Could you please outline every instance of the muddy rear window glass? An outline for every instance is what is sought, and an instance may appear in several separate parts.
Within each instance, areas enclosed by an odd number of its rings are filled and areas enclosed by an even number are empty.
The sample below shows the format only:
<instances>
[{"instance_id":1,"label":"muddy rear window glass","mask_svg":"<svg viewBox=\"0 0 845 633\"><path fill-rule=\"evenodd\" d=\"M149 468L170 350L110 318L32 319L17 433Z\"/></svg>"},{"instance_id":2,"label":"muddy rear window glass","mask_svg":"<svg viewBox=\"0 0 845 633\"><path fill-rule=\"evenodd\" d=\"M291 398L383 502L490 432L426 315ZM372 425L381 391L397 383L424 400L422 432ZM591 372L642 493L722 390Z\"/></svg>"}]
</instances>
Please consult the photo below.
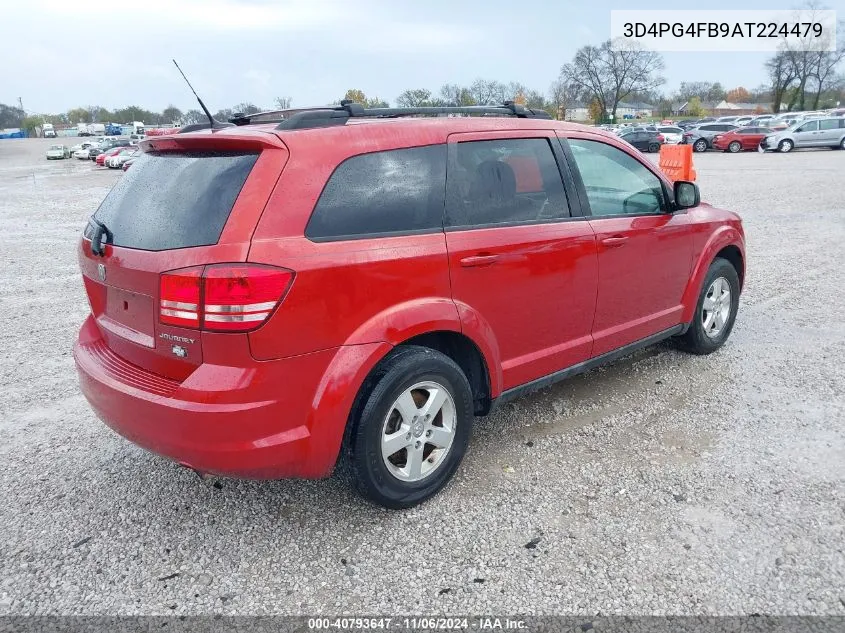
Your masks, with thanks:
<instances>
[{"instance_id":1,"label":"muddy rear window glass","mask_svg":"<svg viewBox=\"0 0 845 633\"><path fill-rule=\"evenodd\" d=\"M112 236L111 243L117 246L154 251L209 245L217 243L237 197L258 157L258 153L145 153L136 159L131 167L121 178L103 202L95 215L96 219L105 224Z\"/></svg>"}]
</instances>

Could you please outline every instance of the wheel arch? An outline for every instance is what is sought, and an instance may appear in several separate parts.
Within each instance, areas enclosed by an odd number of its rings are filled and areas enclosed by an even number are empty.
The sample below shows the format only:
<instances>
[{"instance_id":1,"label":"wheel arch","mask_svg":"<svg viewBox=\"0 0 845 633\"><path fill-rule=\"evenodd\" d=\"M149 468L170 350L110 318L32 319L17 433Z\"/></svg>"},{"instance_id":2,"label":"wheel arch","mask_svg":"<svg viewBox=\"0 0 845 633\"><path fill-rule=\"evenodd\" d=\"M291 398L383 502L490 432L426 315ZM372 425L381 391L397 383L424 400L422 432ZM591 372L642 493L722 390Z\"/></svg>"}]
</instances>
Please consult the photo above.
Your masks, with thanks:
<instances>
[{"instance_id":1,"label":"wheel arch","mask_svg":"<svg viewBox=\"0 0 845 633\"><path fill-rule=\"evenodd\" d=\"M412 345L430 348L446 355L458 364L466 376L472 390L474 406L475 415L485 415L489 412L492 400L490 381L490 374L486 359L478 346L474 341L463 333L440 330L419 335L402 342L400 346Z\"/></svg>"},{"instance_id":2,"label":"wheel arch","mask_svg":"<svg viewBox=\"0 0 845 633\"><path fill-rule=\"evenodd\" d=\"M471 308L443 297L430 297L404 302L376 315L360 326L342 345L325 371L313 398L312 411L308 425L315 446L314 459L325 460L330 456L332 462L326 464L322 471L327 474L336 463L345 437L350 433L352 420L370 387L368 383L373 373L389 354L401 346L418 345L437 350L454 360L466 374L471 385L476 415L483 415L489 412L492 401L502 391L502 377L497 345L489 324Z\"/></svg>"},{"instance_id":3,"label":"wheel arch","mask_svg":"<svg viewBox=\"0 0 845 633\"><path fill-rule=\"evenodd\" d=\"M713 261L718 257L722 257L731 263L737 271L740 282L740 289L744 287L745 275L744 241L740 232L732 226L724 226L714 233L700 252L683 296L682 303L684 307L682 318L684 323L690 323L693 317L701 288L709 268Z\"/></svg>"}]
</instances>

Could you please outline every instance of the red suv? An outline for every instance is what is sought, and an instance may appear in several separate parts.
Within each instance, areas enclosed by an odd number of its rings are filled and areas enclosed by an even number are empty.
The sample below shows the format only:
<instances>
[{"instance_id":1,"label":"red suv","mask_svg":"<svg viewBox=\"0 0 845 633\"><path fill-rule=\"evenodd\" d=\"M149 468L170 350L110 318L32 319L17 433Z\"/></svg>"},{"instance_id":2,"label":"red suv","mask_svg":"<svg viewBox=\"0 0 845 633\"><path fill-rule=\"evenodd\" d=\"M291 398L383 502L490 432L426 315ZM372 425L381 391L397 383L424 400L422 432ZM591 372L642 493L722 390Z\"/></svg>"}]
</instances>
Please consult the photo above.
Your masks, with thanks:
<instances>
[{"instance_id":1,"label":"red suv","mask_svg":"<svg viewBox=\"0 0 845 633\"><path fill-rule=\"evenodd\" d=\"M695 354L719 349L732 331L744 275L744 233L738 215L700 203L696 184L670 181L622 139L593 128L559 122L520 106L367 110L346 102L341 107L300 112L273 124L248 119L141 142L143 152L92 216L79 246L79 262L91 309L73 349L84 394L102 421L129 440L200 472L251 478L326 477L341 463L367 498L391 508L411 507L436 493L454 474L467 448L473 419L505 401L671 337Z\"/></svg>"}]
</instances>

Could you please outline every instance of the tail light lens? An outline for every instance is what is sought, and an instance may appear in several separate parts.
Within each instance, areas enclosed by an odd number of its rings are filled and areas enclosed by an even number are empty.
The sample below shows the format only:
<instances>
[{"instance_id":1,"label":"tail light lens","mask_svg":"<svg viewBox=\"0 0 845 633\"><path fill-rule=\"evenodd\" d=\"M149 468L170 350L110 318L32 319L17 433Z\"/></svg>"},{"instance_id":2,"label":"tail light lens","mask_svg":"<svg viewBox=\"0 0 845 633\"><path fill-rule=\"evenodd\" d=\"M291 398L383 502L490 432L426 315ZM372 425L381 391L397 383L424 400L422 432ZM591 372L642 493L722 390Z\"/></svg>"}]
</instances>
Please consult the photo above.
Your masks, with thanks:
<instances>
[{"instance_id":1,"label":"tail light lens","mask_svg":"<svg viewBox=\"0 0 845 633\"><path fill-rule=\"evenodd\" d=\"M665 138L662 134L658 134L657 137L658 142L662 142L661 143L665 142Z\"/></svg>"},{"instance_id":2,"label":"tail light lens","mask_svg":"<svg viewBox=\"0 0 845 633\"><path fill-rule=\"evenodd\" d=\"M248 264L218 264L201 267L195 267L163 273L160 278L160 320L162 324L208 331L245 332L258 328L269 316L285 296L295 274L290 270L268 266Z\"/></svg>"},{"instance_id":3,"label":"tail light lens","mask_svg":"<svg viewBox=\"0 0 845 633\"><path fill-rule=\"evenodd\" d=\"M201 279L203 267L193 267L162 274L160 278L160 320L164 324L196 329L200 326Z\"/></svg>"}]
</instances>

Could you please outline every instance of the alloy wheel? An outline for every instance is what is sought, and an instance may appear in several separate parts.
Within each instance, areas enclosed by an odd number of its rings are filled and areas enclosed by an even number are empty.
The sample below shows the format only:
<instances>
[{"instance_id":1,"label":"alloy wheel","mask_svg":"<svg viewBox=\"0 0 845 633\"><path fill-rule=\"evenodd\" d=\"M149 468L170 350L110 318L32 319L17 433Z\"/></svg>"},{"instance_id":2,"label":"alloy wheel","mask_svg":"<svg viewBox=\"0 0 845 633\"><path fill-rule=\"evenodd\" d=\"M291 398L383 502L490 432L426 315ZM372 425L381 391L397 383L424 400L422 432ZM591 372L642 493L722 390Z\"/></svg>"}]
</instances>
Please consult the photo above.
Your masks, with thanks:
<instances>
[{"instance_id":1,"label":"alloy wheel","mask_svg":"<svg viewBox=\"0 0 845 633\"><path fill-rule=\"evenodd\" d=\"M454 400L446 388L436 382L424 381L413 385L401 393L391 407L382 426L381 447L383 460L390 473L399 480L407 482L417 482L430 476L442 465L454 441L457 419Z\"/></svg>"},{"instance_id":2,"label":"alloy wheel","mask_svg":"<svg viewBox=\"0 0 845 633\"><path fill-rule=\"evenodd\" d=\"M703 302L701 315L703 331L710 338L717 338L722 332L729 319L732 306L732 296L729 282L723 277L719 277L712 282L708 289Z\"/></svg>"}]
</instances>

